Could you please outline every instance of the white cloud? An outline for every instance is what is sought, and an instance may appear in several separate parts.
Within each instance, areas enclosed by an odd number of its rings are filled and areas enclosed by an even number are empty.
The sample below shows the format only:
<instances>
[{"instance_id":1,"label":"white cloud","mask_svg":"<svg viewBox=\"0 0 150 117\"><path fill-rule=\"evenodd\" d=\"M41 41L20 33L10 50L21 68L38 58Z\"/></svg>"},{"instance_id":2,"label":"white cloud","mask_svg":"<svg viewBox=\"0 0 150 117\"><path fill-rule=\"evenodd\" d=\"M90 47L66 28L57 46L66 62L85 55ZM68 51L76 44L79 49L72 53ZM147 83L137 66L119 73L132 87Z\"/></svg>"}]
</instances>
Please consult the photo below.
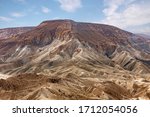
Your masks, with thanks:
<instances>
[{"instance_id":1,"label":"white cloud","mask_svg":"<svg viewBox=\"0 0 150 117\"><path fill-rule=\"evenodd\" d=\"M51 10L48 8L43 6L42 8L42 12L45 13L49 13Z\"/></svg>"},{"instance_id":2,"label":"white cloud","mask_svg":"<svg viewBox=\"0 0 150 117\"><path fill-rule=\"evenodd\" d=\"M106 16L110 16L114 14L119 7L124 1L125 0L111 0L107 1L109 0L104 0L106 8L102 11L104 12Z\"/></svg>"},{"instance_id":3,"label":"white cloud","mask_svg":"<svg viewBox=\"0 0 150 117\"><path fill-rule=\"evenodd\" d=\"M12 14L11 12L11 16L16 17L21 17L25 16L25 14L17 12L13 12Z\"/></svg>"},{"instance_id":4,"label":"white cloud","mask_svg":"<svg viewBox=\"0 0 150 117\"><path fill-rule=\"evenodd\" d=\"M64 10L68 12L75 12L79 7L80 9L82 5L81 4L81 0L58 0L59 4L60 2L60 7Z\"/></svg>"},{"instance_id":5,"label":"white cloud","mask_svg":"<svg viewBox=\"0 0 150 117\"><path fill-rule=\"evenodd\" d=\"M13 20L13 19L8 17L0 16L0 21L4 21L8 22Z\"/></svg>"},{"instance_id":6,"label":"white cloud","mask_svg":"<svg viewBox=\"0 0 150 117\"><path fill-rule=\"evenodd\" d=\"M101 23L104 23L116 26L122 28L127 29L132 27L139 26L143 25L148 24L150 23L150 11L149 2L147 0L143 0L144 2L133 0L110 0L106 2L106 0L105 1L105 10L104 8L103 12L105 16L105 19L102 20ZM148 29L146 28L142 27L144 28L142 29Z\"/></svg>"}]
</instances>

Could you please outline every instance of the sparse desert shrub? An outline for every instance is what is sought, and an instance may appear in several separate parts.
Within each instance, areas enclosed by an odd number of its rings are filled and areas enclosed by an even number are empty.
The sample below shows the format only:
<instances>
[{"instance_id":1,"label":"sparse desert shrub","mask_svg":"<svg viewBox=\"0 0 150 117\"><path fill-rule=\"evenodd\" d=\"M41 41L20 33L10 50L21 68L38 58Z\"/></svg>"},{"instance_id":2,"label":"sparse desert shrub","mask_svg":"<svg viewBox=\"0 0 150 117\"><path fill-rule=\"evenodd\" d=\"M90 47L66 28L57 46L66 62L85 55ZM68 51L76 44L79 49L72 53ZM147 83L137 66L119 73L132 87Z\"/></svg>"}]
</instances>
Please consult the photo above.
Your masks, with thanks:
<instances>
[{"instance_id":1,"label":"sparse desert shrub","mask_svg":"<svg viewBox=\"0 0 150 117\"><path fill-rule=\"evenodd\" d=\"M47 82L52 83L57 83L61 82L61 78L57 77L58 76L54 76L52 77L47 79Z\"/></svg>"}]
</instances>

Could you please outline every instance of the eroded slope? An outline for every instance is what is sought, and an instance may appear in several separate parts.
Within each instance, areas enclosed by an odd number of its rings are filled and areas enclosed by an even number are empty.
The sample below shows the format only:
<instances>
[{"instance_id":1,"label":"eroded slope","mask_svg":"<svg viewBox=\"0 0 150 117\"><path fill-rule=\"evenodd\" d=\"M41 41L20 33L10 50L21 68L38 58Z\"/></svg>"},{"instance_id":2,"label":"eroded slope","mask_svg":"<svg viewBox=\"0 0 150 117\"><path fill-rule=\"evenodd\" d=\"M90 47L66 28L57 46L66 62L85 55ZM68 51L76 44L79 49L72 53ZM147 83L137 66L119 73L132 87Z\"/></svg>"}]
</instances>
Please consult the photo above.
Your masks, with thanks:
<instances>
[{"instance_id":1,"label":"eroded slope","mask_svg":"<svg viewBox=\"0 0 150 117\"><path fill-rule=\"evenodd\" d=\"M40 24L40 25L29 31L1 41L0 46L0 72L2 77L6 75L8 79L0 79L0 98L3 99L149 99L150 97L149 87L150 77L150 53L150 41L143 37L127 32L115 27L101 24L81 23L75 22L71 20L56 20L52 21L46 21Z\"/></svg>"}]
</instances>

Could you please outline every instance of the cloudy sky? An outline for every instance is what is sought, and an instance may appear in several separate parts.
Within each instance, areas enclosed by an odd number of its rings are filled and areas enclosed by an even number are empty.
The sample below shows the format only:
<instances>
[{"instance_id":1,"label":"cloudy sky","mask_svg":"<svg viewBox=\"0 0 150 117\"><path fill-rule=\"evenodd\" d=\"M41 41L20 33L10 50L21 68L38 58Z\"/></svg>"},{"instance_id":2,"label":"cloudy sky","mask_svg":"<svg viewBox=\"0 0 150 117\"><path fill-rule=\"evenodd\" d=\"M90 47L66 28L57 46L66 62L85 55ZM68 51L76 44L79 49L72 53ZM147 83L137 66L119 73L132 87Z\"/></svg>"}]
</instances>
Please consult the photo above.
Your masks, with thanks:
<instances>
[{"instance_id":1,"label":"cloudy sky","mask_svg":"<svg viewBox=\"0 0 150 117\"><path fill-rule=\"evenodd\" d=\"M0 28L14 27L25 26L33 26L37 25L43 21L45 20L64 19L71 19L77 21L86 22L90 22L107 24L116 26L123 29L137 33L143 33L150 34L150 0L0 0Z\"/></svg>"}]
</instances>

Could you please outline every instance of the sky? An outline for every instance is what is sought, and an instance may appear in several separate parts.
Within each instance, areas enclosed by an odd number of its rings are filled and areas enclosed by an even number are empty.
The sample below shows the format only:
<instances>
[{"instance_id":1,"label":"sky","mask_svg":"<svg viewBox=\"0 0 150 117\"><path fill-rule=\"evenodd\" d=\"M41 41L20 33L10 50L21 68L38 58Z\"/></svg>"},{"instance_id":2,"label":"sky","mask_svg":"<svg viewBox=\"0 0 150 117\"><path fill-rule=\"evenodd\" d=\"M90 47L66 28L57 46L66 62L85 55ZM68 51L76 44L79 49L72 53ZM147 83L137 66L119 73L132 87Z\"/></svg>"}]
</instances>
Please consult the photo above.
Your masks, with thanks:
<instances>
[{"instance_id":1,"label":"sky","mask_svg":"<svg viewBox=\"0 0 150 117\"><path fill-rule=\"evenodd\" d=\"M150 34L150 0L0 0L0 28L14 27L29 26L35 26L39 25L42 21L48 20L63 19L71 19L75 21L96 23L112 25L131 32L137 33L141 33Z\"/></svg>"}]
</instances>

